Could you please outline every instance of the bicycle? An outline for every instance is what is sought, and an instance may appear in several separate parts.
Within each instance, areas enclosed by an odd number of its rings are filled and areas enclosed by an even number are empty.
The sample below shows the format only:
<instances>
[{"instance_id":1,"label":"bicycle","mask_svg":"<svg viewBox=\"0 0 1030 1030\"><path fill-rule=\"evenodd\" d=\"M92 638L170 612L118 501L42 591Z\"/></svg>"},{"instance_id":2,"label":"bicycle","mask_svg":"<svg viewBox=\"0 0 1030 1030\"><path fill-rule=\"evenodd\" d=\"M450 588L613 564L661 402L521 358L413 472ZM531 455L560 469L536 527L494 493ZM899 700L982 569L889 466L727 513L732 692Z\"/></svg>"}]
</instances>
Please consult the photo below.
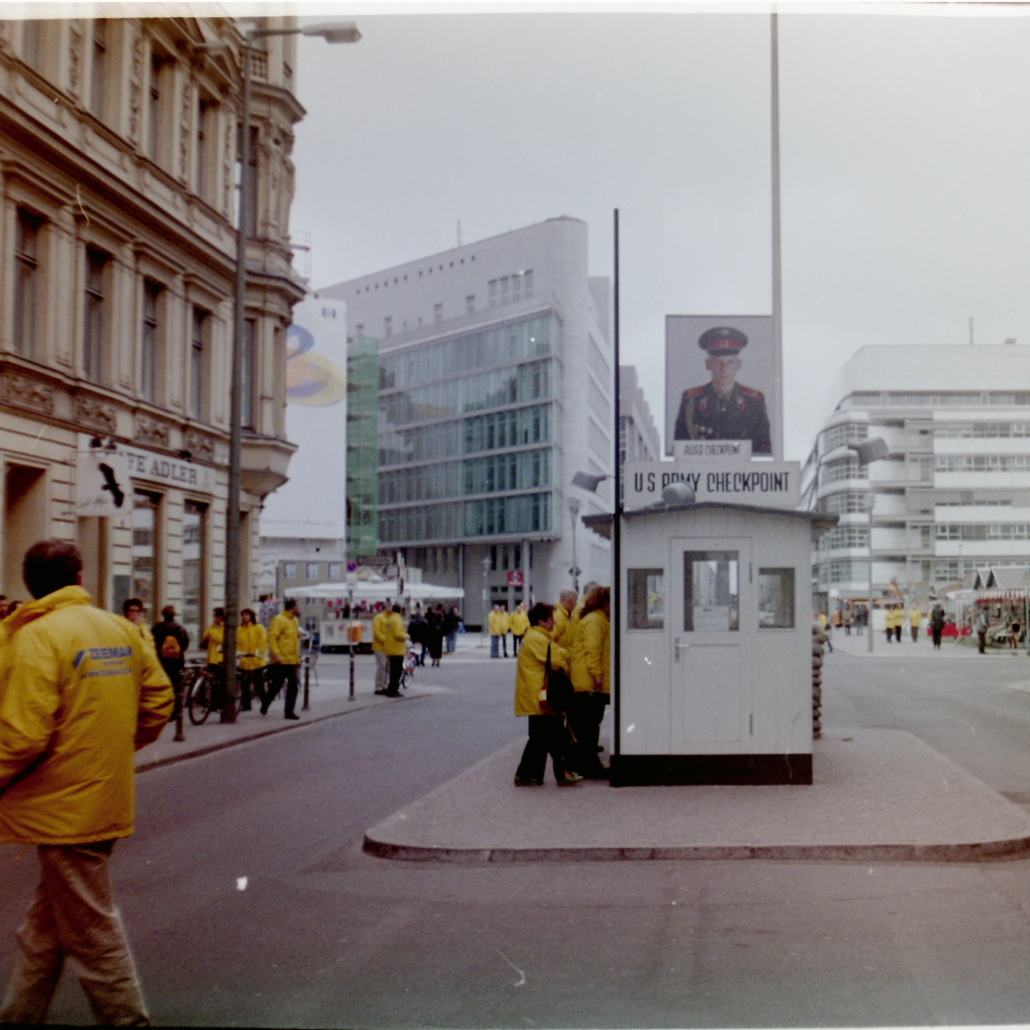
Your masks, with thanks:
<instances>
[{"instance_id":1,"label":"bicycle","mask_svg":"<svg viewBox=\"0 0 1030 1030\"><path fill-rule=\"evenodd\" d=\"M410 646L404 658L399 686L400 689L406 689L412 683L415 668L417 664L418 658L415 651Z\"/></svg>"},{"instance_id":2,"label":"bicycle","mask_svg":"<svg viewBox=\"0 0 1030 1030\"><path fill-rule=\"evenodd\" d=\"M215 698L218 685L216 677L207 667L206 659L191 659L183 671L182 694L184 707L187 709L191 723L198 726L204 723L215 706Z\"/></svg>"}]
</instances>

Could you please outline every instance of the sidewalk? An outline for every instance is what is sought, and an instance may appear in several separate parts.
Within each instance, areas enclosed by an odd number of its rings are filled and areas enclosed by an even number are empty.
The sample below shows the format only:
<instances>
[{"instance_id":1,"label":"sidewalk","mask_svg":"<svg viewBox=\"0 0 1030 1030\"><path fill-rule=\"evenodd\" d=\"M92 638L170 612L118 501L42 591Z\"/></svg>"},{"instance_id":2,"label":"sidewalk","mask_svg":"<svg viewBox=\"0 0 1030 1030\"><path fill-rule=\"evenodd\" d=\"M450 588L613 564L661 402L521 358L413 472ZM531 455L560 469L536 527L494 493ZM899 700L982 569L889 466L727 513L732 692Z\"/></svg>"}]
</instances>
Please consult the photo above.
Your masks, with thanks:
<instances>
[{"instance_id":1,"label":"sidewalk","mask_svg":"<svg viewBox=\"0 0 1030 1030\"><path fill-rule=\"evenodd\" d=\"M932 639L923 626L916 642L912 642L909 629L904 628L901 642L894 641L888 644L884 630L874 634L873 645L874 649L872 657L911 657L944 659L987 658L1027 658L1025 644L1016 649L988 647L985 655L980 656L975 638L972 643L960 643L956 637L944 637L939 651L933 648ZM832 638L833 649L853 656L868 656L868 639L864 631L860 636L853 631L849 636L843 630L835 629Z\"/></svg>"},{"instance_id":2,"label":"sidewalk","mask_svg":"<svg viewBox=\"0 0 1030 1030\"><path fill-rule=\"evenodd\" d=\"M871 861L974 861L1030 852L1030 815L914 737L902 731L865 729L834 732L815 742L814 783L810 786L684 786L612 788L602 781L587 781L573 788L559 788L552 782L536 788L514 788L513 776L524 741L514 743L365 832L364 851L383 858L456 863L507 863L550 860L569 861L744 859Z\"/></svg>"},{"instance_id":3,"label":"sidewalk","mask_svg":"<svg viewBox=\"0 0 1030 1030\"><path fill-rule=\"evenodd\" d=\"M426 686L417 668L411 686L396 699L374 694L374 661L371 655L356 655L354 698L350 698L350 659L348 654L320 654L310 677L308 710L304 710L304 685L302 668L297 712L301 717L298 721L284 720L282 693L275 701L266 716L262 716L256 706L251 712L239 712L235 724L220 723L218 712L213 712L202 726L193 726L187 712L183 713L184 741L175 742L175 723L171 721L157 741L136 753L136 771L140 772L237 745L275 733L298 729L311 723L342 716L373 706L416 700L436 692L441 688ZM489 660L489 637L484 644L479 634L460 634L456 652L442 655L443 666L456 661L464 664Z\"/></svg>"}]
</instances>

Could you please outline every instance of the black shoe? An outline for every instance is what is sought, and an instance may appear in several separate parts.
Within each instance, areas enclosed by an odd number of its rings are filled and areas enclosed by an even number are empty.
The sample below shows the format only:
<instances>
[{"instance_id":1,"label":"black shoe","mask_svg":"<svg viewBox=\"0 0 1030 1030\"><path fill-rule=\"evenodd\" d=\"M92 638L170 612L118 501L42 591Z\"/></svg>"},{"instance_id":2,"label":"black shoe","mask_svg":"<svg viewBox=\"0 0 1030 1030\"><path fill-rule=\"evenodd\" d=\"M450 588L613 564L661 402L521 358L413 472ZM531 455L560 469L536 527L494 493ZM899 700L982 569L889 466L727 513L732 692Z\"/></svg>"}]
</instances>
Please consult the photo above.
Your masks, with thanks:
<instances>
[{"instance_id":1,"label":"black shoe","mask_svg":"<svg viewBox=\"0 0 1030 1030\"><path fill-rule=\"evenodd\" d=\"M266 715L267 713L270 702L266 701L261 703L260 712L262 715Z\"/></svg>"},{"instance_id":2,"label":"black shoe","mask_svg":"<svg viewBox=\"0 0 1030 1030\"><path fill-rule=\"evenodd\" d=\"M284 719L295 720L299 720L300 716L292 712L288 712L284 714Z\"/></svg>"},{"instance_id":3,"label":"black shoe","mask_svg":"<svg viewBox=\"0 0 1030 1030\"><path fill-rule=\"evenodd\" d=\"M387 691L384 696L391 697L400 697L400 691Z\"/></svg>"}]
</instances>

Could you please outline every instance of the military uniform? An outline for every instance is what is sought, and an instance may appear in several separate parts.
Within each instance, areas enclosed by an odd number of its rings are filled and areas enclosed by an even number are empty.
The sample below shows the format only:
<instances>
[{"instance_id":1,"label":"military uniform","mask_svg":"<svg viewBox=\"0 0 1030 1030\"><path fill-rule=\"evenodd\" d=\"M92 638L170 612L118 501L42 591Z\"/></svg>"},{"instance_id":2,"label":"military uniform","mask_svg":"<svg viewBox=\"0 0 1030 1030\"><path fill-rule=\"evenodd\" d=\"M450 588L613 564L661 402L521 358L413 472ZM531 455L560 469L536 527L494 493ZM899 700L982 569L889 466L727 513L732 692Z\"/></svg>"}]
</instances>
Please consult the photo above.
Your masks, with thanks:
<instances>
[{"instance_id":1,"label":"military uniform","mask_svg":"<svg viewBox=\"0 0 1030 1030\"><path fill-rule=\"evenodd\" d=\"M674 440L752 440L752 454L771 454L770 424L762 392L736 383L726 397L720 397L710 383L687 390L683 394L674 434Z\"/></svg>"}]
</instances>

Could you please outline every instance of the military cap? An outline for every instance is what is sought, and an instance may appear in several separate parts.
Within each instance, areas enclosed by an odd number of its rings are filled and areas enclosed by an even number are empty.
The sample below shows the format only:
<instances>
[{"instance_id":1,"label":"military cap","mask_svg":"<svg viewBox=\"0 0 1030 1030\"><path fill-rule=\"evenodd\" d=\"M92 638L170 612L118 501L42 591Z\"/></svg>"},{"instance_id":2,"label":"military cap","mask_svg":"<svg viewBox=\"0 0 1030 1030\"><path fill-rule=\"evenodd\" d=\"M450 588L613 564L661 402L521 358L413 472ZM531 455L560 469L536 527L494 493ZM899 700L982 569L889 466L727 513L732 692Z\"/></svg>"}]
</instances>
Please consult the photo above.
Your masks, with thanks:
<instances>
[{"instance_id":1,"label":"military cap","mask_svg":"<svg viewBox=\"0 0 1030 1030\"><path fill-rule=\"evenodd\" d=\"M748 337L737 329L726 327L717 327L708 330L701 335L698 342L701 349L707 351L709 355L720 356L736 355L748 344Z\"/></svg>"}]
</instances>

